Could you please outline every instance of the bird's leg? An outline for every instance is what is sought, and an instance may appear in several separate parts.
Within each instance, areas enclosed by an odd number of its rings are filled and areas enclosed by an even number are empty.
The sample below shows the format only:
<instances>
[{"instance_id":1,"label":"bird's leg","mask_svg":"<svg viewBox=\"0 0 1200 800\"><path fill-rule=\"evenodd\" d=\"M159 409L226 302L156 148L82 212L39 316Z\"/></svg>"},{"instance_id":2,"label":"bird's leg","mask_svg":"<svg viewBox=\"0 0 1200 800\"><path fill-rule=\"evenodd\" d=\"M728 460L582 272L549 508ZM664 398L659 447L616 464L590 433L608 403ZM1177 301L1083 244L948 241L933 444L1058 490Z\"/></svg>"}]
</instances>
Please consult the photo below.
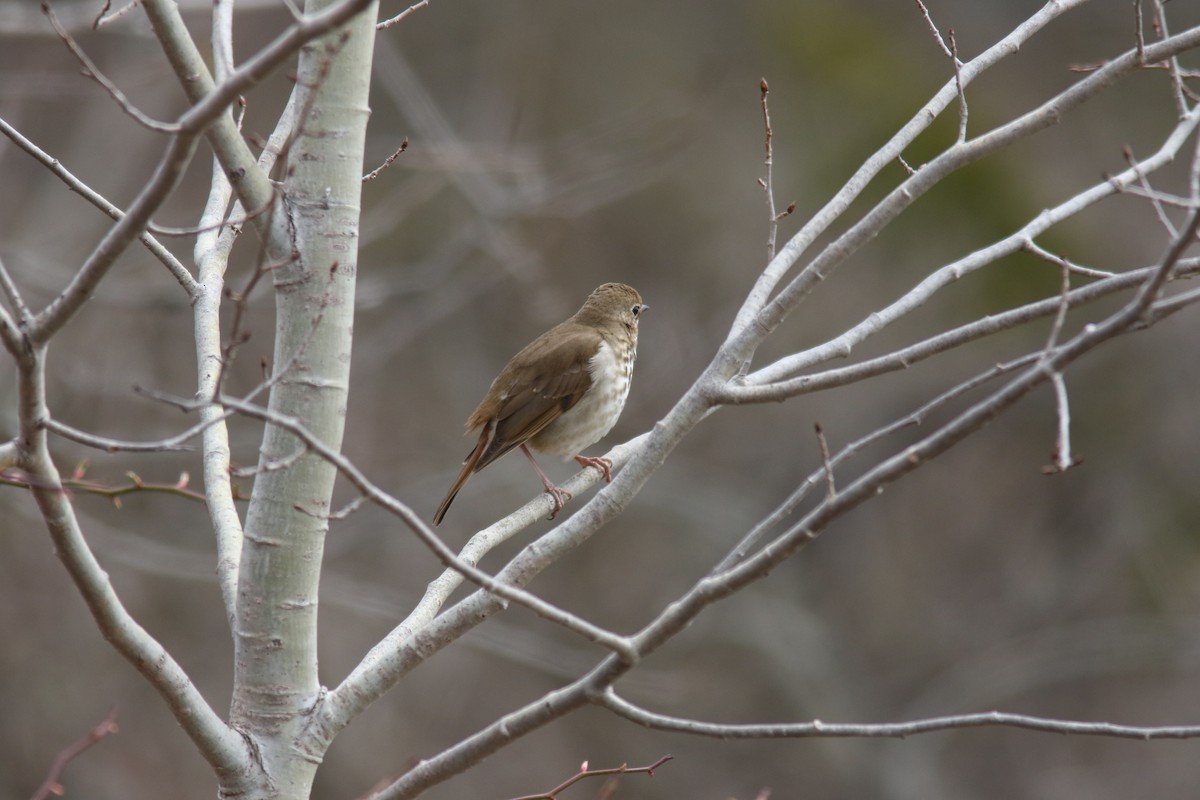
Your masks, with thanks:
<instances>
[{"instance_id":1,"label":"bird's leg","mask_svg":"<svg viewBox=\"0 0 1200 800\"><path fill-rule=\"evenodd\" d=\"M545 492L550 495L554 502L555 506L548 519L553 520L559 511L564 507L565 501L571 499L572 495L568 492L556 486L545 474L537 463L527 446L523 444L519 447L529 460L540 479L544 487Z\"/></svg>"},{"instance_id":2,"label":"bird's leg","mask_svg":"<svg viewBox=\"0 0 1200 800\"><path fill-rule=\"evenodd\" d=\"M612 460L602 457L589 457L577 454L574 458L582 469L591 466L601 471L606 482L611 482L612 478L611 467L612 469Z\"/></svg>"}]
</instances>

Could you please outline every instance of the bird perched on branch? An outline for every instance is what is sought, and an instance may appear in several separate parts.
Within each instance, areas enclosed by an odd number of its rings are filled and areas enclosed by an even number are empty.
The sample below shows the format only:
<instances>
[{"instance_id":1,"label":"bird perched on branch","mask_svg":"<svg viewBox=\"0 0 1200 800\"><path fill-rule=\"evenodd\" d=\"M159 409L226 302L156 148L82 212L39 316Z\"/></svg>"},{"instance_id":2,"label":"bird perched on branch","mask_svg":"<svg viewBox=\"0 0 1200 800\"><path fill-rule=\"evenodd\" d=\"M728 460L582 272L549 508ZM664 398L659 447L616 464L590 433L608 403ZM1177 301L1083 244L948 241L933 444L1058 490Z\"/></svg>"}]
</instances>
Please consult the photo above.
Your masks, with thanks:
<instances>
[{"instance_id":1,"label":"bird perched on branch","mask_svg":"<svg viewBox=\"0 0 1200 800\"><path fill-rule=\"evenodd\" d=\"M439 525L455 497L470 476L518 446L529 459L555 505L552 520L570 494L554 485L537 464L529 448L566 457L573 456L581 467L596 467L611 481L611 460L580 455L580 451L606 435L618 420L628 395L636 353L638 323L642 312L648 308L637 291L622 283L607 283L595 289L574 315L537 338L509 360L466 423L468 434L479 430L478 441L434 516L434 524Z\"/></svg>"}]
</instances>

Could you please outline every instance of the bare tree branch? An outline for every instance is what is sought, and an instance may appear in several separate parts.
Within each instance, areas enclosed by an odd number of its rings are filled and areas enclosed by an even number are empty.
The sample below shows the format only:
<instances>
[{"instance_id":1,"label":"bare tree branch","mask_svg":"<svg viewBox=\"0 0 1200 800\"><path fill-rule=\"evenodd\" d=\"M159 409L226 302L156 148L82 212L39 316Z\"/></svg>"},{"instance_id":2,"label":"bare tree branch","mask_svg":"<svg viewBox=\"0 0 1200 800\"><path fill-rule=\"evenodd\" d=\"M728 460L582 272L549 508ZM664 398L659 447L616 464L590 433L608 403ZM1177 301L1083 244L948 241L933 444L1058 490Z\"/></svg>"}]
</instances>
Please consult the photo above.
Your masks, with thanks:
<instances>
[{"instance_id":1,"label":"bare tree branch","mask_svg":"<svg viewBox=\"0 0 1200 800\"><path fill-rule=\"evenodd\" d=\"M44 373L45 348L38 348L19 358L21 377L19 388L22 447L18 466L32 477L31 489L55 545L55 551L89 608L101 632L124 657L131 662L156 689L181 726L219 775L234 782L237 775L244 774L252 762L244 740L227 726L211 708L178 663L124 608L108 577L86 542L56 467L48 452L46 432L40 425L48 416L45 404Z\"/></svg>"},{"instance_id":2,"label":"bare tree branch","mask_svg":"<svg viewBox=\"0 0 1200 800\"><path fill-rule=\"evenodd\" d=\"M939 717L896 723L832 723L816 720L804 723L750 724L720 724L658 714L642 708L620 697L611 688L595 698L594 703L621 717L647 728L699 736L726 739L763 739L820 737L901 738L920 734L967 728L986 727L1011 727L1050 733L1136 739L1145 741L1167 739L1188 739L1200 737L1200 725L1166 726L1135 726L1104 722L1082 722L995 711Z\"/></svg>"},{"instance_id":3,"label":"bare tree branch","mask_svg":"<svg viewBox=\"0 0 1200 800\"><path fill-rule=\"evenodd\" d=\"M176 4L170 0L145 0L147 15L183 87L195 105L180 121L181 127L199 126L201 130L212 124L207 137L228 176L237 177L232 186L245 208L265 208L274 200L274 189L256 162L233 120L225 111L242 92L263 78L306 43L338 27L363 10L373 0L344 0L320 12L302 17L228 76L220 85L215 84L204 59L189 34ZM285 233L269 236L264 228L262 232L271 243L270 260L280 262L288 257L291 244ZM282 225L279 215L269 218Z\"/></svg>"},{"instance_id":4,"label":"bare tree branch","mask_svg":"<svg viewBox=\"0 0 1200 800\"><path fill-rule=\"evenodd\" d=\"M771 383L820 362L849 353L853 347L924 302L936 291L1004 256L1018 252L1053 226L1117 191L1118 187L1135 182L1139 173L1129 169L1117 176L1097 184L1052 208L1042 212L1019 230L987 247L934 271L900 299L830 341L808 351L783 358L748 375L744 381L750 385ZM1159 151L1140 162L1140 173L1150 173L1172 162L1179 150L1200 126L1200 109L1196 109L1165 138ZM735 395L741 391L741 387L732 387L728 390ZM823 252L828 253L838 248L836 242ZM795 280L805 280L803 274ZM1200 28L1196 39L1200 42Z\"/></svg>"},{"instance_id":5,"label":"bare tree branch","mask_svg":"<svg viewBox=\"0 0 1200 800\"><path fill-rule=\"evenodd\" d=\"M104 75L66 29L60 24L49 0L41 0L41 6L55 32L82 65L84 75L93 79L105 90L124 112L139 124L155 132L168 133L177 133L179 129L177 125L160 122L151 118L131 103L121 90Z\"/></svg>"},{"instance_id":6,"label":"bare tree branch","mask_svg":"<svg viewBox=\"0 0 1200 800\"><path fill-rule=\"evenodd\" d=\"M914 411L865 435L844 447L829 460L830 467L834 467L856 455L868 446L877 443L901 430L921 424L934 411L1003 375L1007 375L1034 362L1042 354L1029 355L994 366L943 392ZM807 476L787 498L755 525L738 543L708 574L713 575L723 572L744 559L759 541L791 515L812 489L827 479L827 469L823 467Z\"/></svg>"},{"instance_id":7,"label":"bare tree branch","mask_svg":"<svg viewBox=\"0 0 1200 800\"><path fill-rule=\"evenodd\" d=\"M151 216L167 198L179 182L195 150L196 136L192 133L181 133L171 139L150 180L134 200L128 210L106 234L67 286L45 309L38 313L29 328L29 337L35 344L43 345L74 316L95 291L97 286L129 244L143 234Z\"/></svg>"},{"instance_id":8,"label":"bare tree branch","mask_svg":"<svg viewBox=\"0 0 1200 800\"><path fill-rule=\"evenodd\" d=\"M1058 313L1062 299L1053 297L994 314L949 330L895 351L845 367L829 369L765 385L726 385L712 390L710 395L715 402L726 404L771 402L848 384L884 373L905 369L932 356L1031 321ZM1137 287L1151 277L1155 268L1148 267L1122 273L1070 291L1069 300L1072 306L1082 306L1117 292ZM1200 259L1188 259L1177 273L1179 277L1200 275Z\"/></svg>"},{"instance_id":9,"label":"bare tree branch","mask_svg":"<svg viewBox=\"0 0 1200 800\"><path fill-rule=\"evenodd\" d=\"M1170 76L1177 113L1181 119L1188 111L1188 106L1185 98L1186 94L1178 61L1175 56L1165 59ZM1154 16L1155 27L1162 41L1170 37L1166 16L1163 7L1162 0L1150 0ZM1143 45L1139 47L1140 58L1146 58L1147 48ZM1151 62L1161 60L1150 57Z\"/></svg>"},{"instance_id":10,"label":"bare tree branch","mask_svg":"<svg viewBox=\"0 0 1200 800\"><path fill-rule=\"evenodd\" d=\"M42 426L48 430L77 443L110 453L121 452L139 452L188 451L196 449L183 444L201 433L212 422L201 422L176 435L153 441L137 442L115 439L92 434L75 428L55 419L49 418L42 421ZM233 412L227 412L223 418L230 416Z\"/></svg>"},{"instance_id":11,"label":"bare tree branch","mask_svg":"<svg viewBox=\"0 0 1200 800\"><path fill-rule=\"evenodd\" d=\"M19 147L45 166L71 189L98 208L113 220L119 220L124 216L123 212L72 174L56 159L44 152L5 121L0 118L0 131ZM195 298L196 281L188 270L159 242L150 234L142 232L136 238L167 268L188 294L189 298Z\"/></svg>"},{"instance_id":12,"label":"bare tree branch","mask_svg":"<svg viewBox=\"0 0 1200 800\"><path fill-rule=\"evenodd\" d=\"M1030 112L973 139L953 145L909 177L818 254L768 303L769 292L818 236L844 212L849 203L884 166L894 160L957 93L953 80L907 125L863 165L837 195L790 240L760 278L736 320L725 346L731 349L730 360L739 363L749 358L756 348L821 281L918 198L947 175L1022 138L1054 124L1061 115L1139 68L1138 53L1133 50L1111 61ZM986 53L962 66L962 81L964 86L982 70L1007 53L996 48L1016 46L1053 17L1079 3L1075 2L1050 3ZM1200 26L1146 47L1145 58L1159 62L1200 43Z\"/></svg>"},{"instance_id":13,"label":"bare tree branch","mask_svg":"<svg viewBox=\"0 0 1200 800\"><path fill-rule=\"evenodd\" d=\"M1130 51L1108 63L1035 109L967 142L953 145L904 181L808 263L755 318L756 323L733 333L725 345L730 349L729 359L741 362L748 358L758 346L818 284L860 247L875 236L913 202L947 175L1022 138L1054 124L1061 114L1085 101L1138 68L1138 54ZM1157 62L1200 43L1200 26L1146 48L1146 57ZM807 225L781 252L778 258L798 257L806 238ZM1173 133L1191 129L1200 111L1193 110ZM971 62L964 66L964 81L967 77ZM1062 8L1066 3L1047 5ZM823 218L820 212L814 220Z\"/></svg>"},{"instance_id":14,"label":"bare tree branch","mask_svg":"<svg viewBox=\"0 0 1200 800\"><path fill-rule=\"evenodd\" d=\"M749 326L752 320L764 310L776 287L791 267L808 248L848 209L850 205L884 168L894 161L901 160L904 151L959 95L959 86L965 87L981 74L1007 57L1017 53L1021 46L1056 18L1082 4L1087 0L1066 0L1066 2L1048 3L995 44L961 67L961 76L946 84L886 143L866 160L829 202L824 205L788 242L758 279L738 312L727 341L731 341Z\"/></svg>"}]
</instances>

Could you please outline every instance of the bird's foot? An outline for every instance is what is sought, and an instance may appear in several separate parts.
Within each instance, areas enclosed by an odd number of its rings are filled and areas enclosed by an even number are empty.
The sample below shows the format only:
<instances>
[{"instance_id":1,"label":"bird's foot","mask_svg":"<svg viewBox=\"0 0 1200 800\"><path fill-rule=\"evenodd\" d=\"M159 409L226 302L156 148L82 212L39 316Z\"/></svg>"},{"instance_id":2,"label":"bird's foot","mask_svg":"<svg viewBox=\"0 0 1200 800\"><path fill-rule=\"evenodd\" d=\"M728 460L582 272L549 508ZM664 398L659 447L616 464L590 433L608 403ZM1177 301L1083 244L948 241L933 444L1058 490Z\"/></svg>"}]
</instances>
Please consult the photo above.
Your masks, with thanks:
<instances>
[{"instance_id":1,"label":"bird's foot","mask_svg":"<svg viewBox=\"0 0 1200 800\"><path fill-rule=\"evenodd\" d=\"M545 491L552 499L554 503L554 507L547 520L554 520L556 516L563 508L566 501L572 498L571 493L554 485L547 481L545 484Z\"/></svg>"},{"instance_id":2,"label":"bird's foot","mask_svg":"<svg viewBox=\"0 0 1200 800\"><path fill-rule=\"evenodd\" d=\"M611 482L612 478L611 467L612 469L612 460L602 457L589 457L577 454L574 458L582 468L593 467L601 471L606 482Z\"/></svg>"}]
</instances>

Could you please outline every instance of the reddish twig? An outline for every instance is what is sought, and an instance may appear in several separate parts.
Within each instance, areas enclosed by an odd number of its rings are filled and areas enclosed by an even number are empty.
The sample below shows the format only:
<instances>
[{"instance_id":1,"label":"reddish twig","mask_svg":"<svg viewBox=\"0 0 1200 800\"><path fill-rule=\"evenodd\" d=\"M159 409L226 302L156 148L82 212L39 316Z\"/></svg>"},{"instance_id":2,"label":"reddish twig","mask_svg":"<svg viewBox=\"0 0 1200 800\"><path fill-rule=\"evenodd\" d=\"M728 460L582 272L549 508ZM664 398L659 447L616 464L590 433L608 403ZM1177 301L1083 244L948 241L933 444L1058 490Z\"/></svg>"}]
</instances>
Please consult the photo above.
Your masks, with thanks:
<instances>
[{"instance_id":1,"label":"reddish twig","mask_svg":"<svg viewBox=\"0 0 1200 800\"><path fill-rule=\"evenodd\" d=\"M950 59L955 75L955 82L959 103L959 123L958 142L965 142L968 116L968 109L961 72L961 62L958 57L954 31L951 28L948 32L948 40L942 36L922 0L915 1L928 27L945 55Z\"/></svg>"},{"instance_id":2,"label":"reddish twig","mask_svg":"<svg viewBox=\"0 0 1200 800\"><path fill-rule=\"evenodd\" d=\"M571 786L587 778L602 776L613 776L625 774L642 773L653 776L654 770L673 758L669 753L648 766L631 768L624 764L619 767L606 769L590 770L587 761L583 762L578 773L547 792L515 798L512 800L556 800L560 793Z\"/></svg>"},{"instance_id":3,"label":"reddish twig","mask_svg":"<svg viewBox=\"0 0 1200 800\"><path fill-rule=\"evenodd\" d=\"M405 152L409 144L408 138L404 137L398 149L385 160L380 166L363 176L362 180L364 183L372 180L378 176L381 172L392 164L401 154Z\"/></svg>"},{"instance_id":4,"label":"reddish twig","mask_svg":"<svg viewBox=\"0 0 1200 800\"><path fill-rule=\"evenodd\" d=\"M61 776L66 767L72 760L107 736L119 732L116 720L117 707L113 707L105 719L68 747L59 752L49 770L43 783L33 795L31 800L44 800L52 796L62 796L65 791L61 781Z\"/></svg>"},{"instance_id":5,"label":"reddish twig","mask_svg":"<svg viewBox=\"0 0 1200 800\"><path fill-rule=\"evenodd\" d=\"M776 213L776 208L773 185L773 153L772 142L773 132L770 119L768 102L769 86L765 78L760 80L761 107L765 136L765 176L757 181L765 193L768 207L769 231L767 261L773 260L776 252L776 245L779 221L795 211L796 203L792 201L783 212Z\"/></svg>"},{"instance_id":6,"label":"reddish twig","mask_svg":"<svg viewBox=\"0 0 1200 800\"><path fill-rule=\"evenodd\" d=\"M206 499L203 494L189 489L190 477L187 472L182 472L178 480L172 484L146 482L134 472L125 472L130 483L121 485L108 485L95 481L83 480L86 468L86 461L77 467L71 478L61 481L60 487L47 485L25 473L0 472L0 486L10 486L28 489L60 489L65 492L74 492L97 495L109 498L117 508L121 508L122 504L121 498L125 495L137 493L158 493L174 495L205 503Z\"/></svg>"}]
</instances>

